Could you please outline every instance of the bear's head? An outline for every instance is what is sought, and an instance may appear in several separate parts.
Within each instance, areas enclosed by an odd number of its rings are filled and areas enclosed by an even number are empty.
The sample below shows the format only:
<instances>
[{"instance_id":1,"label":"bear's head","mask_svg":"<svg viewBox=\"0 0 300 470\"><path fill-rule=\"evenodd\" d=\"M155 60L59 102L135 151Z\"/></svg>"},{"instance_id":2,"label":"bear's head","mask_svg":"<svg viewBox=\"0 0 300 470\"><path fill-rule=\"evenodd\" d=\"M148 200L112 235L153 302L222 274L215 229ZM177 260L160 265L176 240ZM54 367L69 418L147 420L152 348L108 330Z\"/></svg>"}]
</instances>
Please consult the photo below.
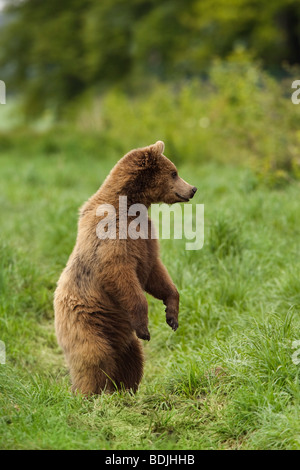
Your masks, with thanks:
<instances>
[{"instance_id":1,"label":"bear's head","mask_svg":"<svg viewBox=\"0 0 300 470\"><path fill-rule=\"evenodd\" d=\"M197 189L180 178L176 167L167 157L163 155L164 149L164 144L161 140L154 144L146 147L133 150L126 154L117 164L111 174L111 177L117 181L118 195L122 195L127 196L130 203L142 203L148 206L152 203L163 203L172 204L178 202L187 202L193 197Z\"/></svg>"}]
</instances>

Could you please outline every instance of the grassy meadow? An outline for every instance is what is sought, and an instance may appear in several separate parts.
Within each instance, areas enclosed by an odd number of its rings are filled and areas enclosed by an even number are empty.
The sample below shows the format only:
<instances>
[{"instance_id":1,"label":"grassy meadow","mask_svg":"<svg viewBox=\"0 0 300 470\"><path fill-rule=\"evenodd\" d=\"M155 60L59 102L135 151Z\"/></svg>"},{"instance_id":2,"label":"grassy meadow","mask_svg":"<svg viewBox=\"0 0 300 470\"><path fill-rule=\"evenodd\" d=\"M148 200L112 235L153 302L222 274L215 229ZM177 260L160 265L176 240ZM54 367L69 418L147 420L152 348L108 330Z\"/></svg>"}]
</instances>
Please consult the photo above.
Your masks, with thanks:
<instances>
[{"instance_id":1,"label":"grassy meadow","mask_svg":"<svg viewBox=\"0 0 300 470\"><path fill-rule=\"evenodd\" d=\"M115 144L110 133L92 136L58 129L50 133L32 132L15 135L6 132L1 135L0 177L1 181L0 210L0 339L6 344L6 364L0 364L0 448L6 449L300 449L300 396L299 381L300 367L293 358L297 353L292 342L300 340L300 242L299 182L292 180L281 186L262 184L259 176L248 166L208 158L198 162L195 148L190 148L184 158L175 157L181 176L199 189L192 204L205 203L205 238L203 250L185 251L185 240L161 240L162 258L181 293L180 326L176 334L166 325L163 304L149 296L149 326L151 341L144 345L146 358L145 374L137 395L117 393L85 399L71 394L68 372L55 338L52 301L56 282L75 243L78 208L98 188L110 169L128 148L119 143ZM168 134L164 128L163 134L155 133L142 143L149 144ZM167 137L165 154L172 158L172 147ZM174 143L173 148L180 149L180 143Z\"/></svg>"}]
</instances>

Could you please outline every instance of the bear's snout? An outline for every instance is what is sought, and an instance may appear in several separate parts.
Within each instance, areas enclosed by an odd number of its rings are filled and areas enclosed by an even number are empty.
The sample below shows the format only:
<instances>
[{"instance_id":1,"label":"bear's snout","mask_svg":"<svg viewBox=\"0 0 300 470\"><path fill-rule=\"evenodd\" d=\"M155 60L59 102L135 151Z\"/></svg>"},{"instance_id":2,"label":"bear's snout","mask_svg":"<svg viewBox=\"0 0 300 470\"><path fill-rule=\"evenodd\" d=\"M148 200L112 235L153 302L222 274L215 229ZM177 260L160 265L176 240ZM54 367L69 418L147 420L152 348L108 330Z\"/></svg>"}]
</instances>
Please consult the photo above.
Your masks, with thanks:
<instances>
[{"instance_id":1,"label":"bear's snout","mask_svg":"<svg viewBox=\"0 0 300 470\"><path fill-rule=\"evenodd\" d=\"M195 187L193 187L191 191L191 192L190 198L194 198L193 197L197 191L197 188Z\"/></svg>"}]
</instances>

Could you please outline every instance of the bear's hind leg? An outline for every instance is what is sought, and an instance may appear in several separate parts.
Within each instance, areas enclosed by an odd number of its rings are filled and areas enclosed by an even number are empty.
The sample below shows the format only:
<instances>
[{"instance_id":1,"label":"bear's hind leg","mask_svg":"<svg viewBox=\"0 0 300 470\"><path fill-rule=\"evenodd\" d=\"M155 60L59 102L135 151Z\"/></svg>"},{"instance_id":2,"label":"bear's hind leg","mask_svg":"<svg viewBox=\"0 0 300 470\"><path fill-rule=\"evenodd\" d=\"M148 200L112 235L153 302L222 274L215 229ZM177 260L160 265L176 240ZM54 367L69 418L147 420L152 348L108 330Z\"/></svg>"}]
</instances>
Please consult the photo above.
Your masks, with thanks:
<instances>
[{"instance_id":1,"label":"bear's hind leg","mask_svg":"<svg viewBox=\"0 0 300 470\"><path fill-rule=\"evenodd\" d=\"M72 386L72 391L82 393L83 395L87 395L100 394L105 391L110 392L115 391L116 387L114 384L114 375L113 371L114 367L112 369L111 365L97 364L87 364L86 362L77 367L73 365L75 364L70 364L70 371Z\"/></svg>"},{"instance_id":2,"label":"bear's hind leg","mask_svg":"<svg viewBox=\"0 0 300 470\"><path fill-rule=\"evenodd\" d=\"M70 371L72 386L72 392L79 392L85 395L89 395L100 394L105 391L112 392L116 389L113 382L113 378L111 381L110 373L103 370L100 366L92 365L84 365L82 369L78 369L74 370L71 366Z\"/></svg>"},{"instance_id":3,"label":"bear's hind leg","mask_svg":"<svg viewBox=\"0 0 300 470\"><path fill-rule=\"evenodd\" d=\"M119 357L117 358L116 363L117 368L115 376L115 383L118 389L133 390L131 391L136 392L143 375L143 368L144 362L143 351L139 340L135 337L128 346L126 350L119 353Z\"/></svg>"}]
</instances>

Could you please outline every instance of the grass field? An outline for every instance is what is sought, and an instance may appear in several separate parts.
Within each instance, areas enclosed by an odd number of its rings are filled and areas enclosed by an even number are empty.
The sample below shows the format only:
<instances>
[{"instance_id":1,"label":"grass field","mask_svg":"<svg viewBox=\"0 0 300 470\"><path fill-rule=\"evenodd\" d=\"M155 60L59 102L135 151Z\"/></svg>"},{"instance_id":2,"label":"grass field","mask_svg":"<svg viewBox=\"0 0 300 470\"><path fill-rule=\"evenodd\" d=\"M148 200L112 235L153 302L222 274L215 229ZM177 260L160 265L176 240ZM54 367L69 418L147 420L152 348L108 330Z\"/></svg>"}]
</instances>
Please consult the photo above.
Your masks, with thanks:
<instances>
[{"instance_id":1,"label":"grass field","mask_svg":"<svg viewBox=\"0 0 300 470\"><path fill-rule=\"evenodd\" d=\"M1 193L0 233L0 339L6 344L6 364L0 364L0 448L5 449L300 449L300 411L299 366L293 342L300 340L300 232L299 183L292 183L279 190L268 188L258 183L251 171L241 167L214 163L182 164L179 169L182 177L199 188L192 204L205 203L205 241L202 251L185 251L184 240L161 240L162 257L181 294L180 327L174 334L165 322L163 304L149 296L149 327L152 340L145 345L146 362L144 379L136 396L118 393L87 399L71 394L68 373L54 333L52 300L56 282L75 242L78 207L97 189L119 156L116 152L103 157L101 149L88 148L81 153L72 148L63 153L49 143L30 153L24 148L2 147L0 166ZM166 146L166 156L172 157Z\"/></svg>"}]
</instances>

